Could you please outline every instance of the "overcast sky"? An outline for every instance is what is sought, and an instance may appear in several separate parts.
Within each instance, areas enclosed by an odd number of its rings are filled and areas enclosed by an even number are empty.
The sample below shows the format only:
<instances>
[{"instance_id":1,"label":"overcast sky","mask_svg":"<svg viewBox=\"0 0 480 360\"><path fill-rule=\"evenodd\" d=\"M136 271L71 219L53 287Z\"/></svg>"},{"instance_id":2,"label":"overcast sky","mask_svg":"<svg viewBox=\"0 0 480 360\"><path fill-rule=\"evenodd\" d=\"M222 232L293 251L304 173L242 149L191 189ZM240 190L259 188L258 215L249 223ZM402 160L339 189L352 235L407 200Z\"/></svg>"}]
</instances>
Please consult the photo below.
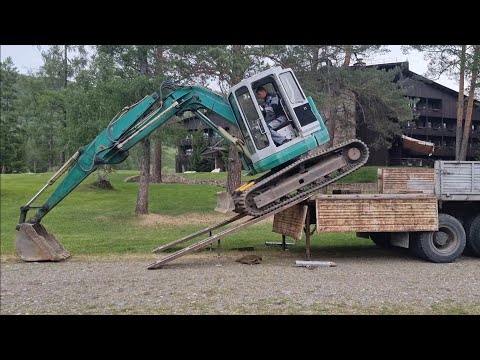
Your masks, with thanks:
<instances>
[{"instance_id":1,"label":"overcast sky","mask_svg":"<svg viewBox=\"0 0 480 360\"><path fill-rule=\"evenodd\" d=\"M31 71L36 72L43 63L40 52L36 45L1 45L0 53L0 57L2 61L9 56L11 57L18 71L21 73L27 74ZM382 56L377 57L371 61L367 61L367 64L376 63L385 63L392 62L409 61L409 69L414 72L424 76L427 69L427 62L423 59L423 55L417 52L412 52L408 55L404 55L400 49L401 45L390 45L389 48L391 52ZM441 77L437 82L443 85L458 91L458 85L456 81L448 79L447 77Z\"/></svg>"}]
</instances>

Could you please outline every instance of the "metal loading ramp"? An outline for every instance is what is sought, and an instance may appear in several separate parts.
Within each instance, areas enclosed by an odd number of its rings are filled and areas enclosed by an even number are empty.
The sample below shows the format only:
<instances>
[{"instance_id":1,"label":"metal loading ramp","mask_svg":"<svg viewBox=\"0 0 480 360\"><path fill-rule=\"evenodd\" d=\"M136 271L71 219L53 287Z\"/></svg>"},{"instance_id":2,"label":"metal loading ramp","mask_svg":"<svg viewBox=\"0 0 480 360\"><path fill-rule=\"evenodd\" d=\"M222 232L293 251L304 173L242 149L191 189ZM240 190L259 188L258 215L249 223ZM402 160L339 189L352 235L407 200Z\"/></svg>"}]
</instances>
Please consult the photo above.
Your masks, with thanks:
<instances>
[{"instance_id":1,"label":"metal loading ramp","mask_svg":"<svg viewBox=\"0 0 480 360\"><path fill-rule=\"evenodd\" d=\"M248 219L240 223L229 229L224 230L214 235L212 235L189 246L164 257L148 265L146 269L158 269L162 267L166 264L184 255L207 246L211 243L215 241L237 232L249 226L276 214L301 202L305 201L308 197L302 198L287 204L264 215L252 217L245 213L236 215L231 218L226 220L188 236L174 241L159 247L153 250L154 253L160 252L197 237L205 234L241 219L248 217Z\"/></svg>"}]
</instances>

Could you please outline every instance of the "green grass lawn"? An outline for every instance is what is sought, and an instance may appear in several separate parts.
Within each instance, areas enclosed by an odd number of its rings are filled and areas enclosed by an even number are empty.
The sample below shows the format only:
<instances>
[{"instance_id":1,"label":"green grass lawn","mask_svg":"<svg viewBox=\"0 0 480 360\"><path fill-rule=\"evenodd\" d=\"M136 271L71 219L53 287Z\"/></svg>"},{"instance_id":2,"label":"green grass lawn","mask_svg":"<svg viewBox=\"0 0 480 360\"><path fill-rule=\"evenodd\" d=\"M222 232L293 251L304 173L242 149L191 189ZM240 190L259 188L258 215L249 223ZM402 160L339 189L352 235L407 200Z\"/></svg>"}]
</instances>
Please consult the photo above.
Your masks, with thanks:
<instances>
[{"instance_id":1,"label":"green grass lawn","mask_svg":"<svg viewBox=\"0 0 480 360\"><path fill-rule=\"evenodd\" d=\"M357 170L353 173L346 176L338 181L338 183L377 183L377 171L378 167L369 166L367 167L363 167ZM202 172L196 173L188 173L176 174L192 180L226 181L227 179L227 173L225 172L218 173ZM242 176L242 181L248 181L257 178L263 174L259 174L254 176ZM242 173L245 174L245 171Z\"/></svg>"},{"instance_id":2,"label":"green grass lawn","mask_svg":"<svg viewBox=\"0 0 480 360\"><path fill-rule=\"evenodd\" d=\"M351 183L377 183L377 171L378 167L374 166L364 166L352 173L339 180L337 183L342 183L346 184Z\"/></svg>"},{"instance_id":3,"label":"green grass lawn","mask_svg":"<svg viewBox=\"0 0 480 360\"><path fill-rule=\"evenodd\" d=\"M196 180L219 181L226 181L227 179L228 173L226 172L215 173L205 172L199 172L195 173L179 173L174 175L176 175L184 177L187 179ZM263 173L252 176L245 176L246 171L242 171L242 175L241 180L244 181L248 181L254 179L263 175Z\"/></svg>"},{"instance_id":4,"label":"green grass lawn","mask_svg":"<svg viewBox=\"0 0 480 360\"><path fill-rule=\"evenodd\" d=\"M150 184L149 209L152 214L175 217L176 222L168 223L142 225L142 218L134 214L138 187L138 183L127 183L123 181L126 177L138 174L138 171L119 171L111 175L110 179L115 190L111 191L94 189L90 186L95 180L94 176L89 177L53 209L42 221L48 231L55 235L68 251L75 255L86 254L107 254L148 253L156 247L187 235L216 223L215 219L210 223L199 224L189 220L190 217L213 217L219 214L213 211L216 203L216 192L224 190L217 186L178 184ZM1 175L1 229L0 238L2 255L14 255L15 228L19 217L20 206L25 205L53 174L13 174ZM281 235L271 232L271 224L264 223L255 225L229 237L222 241L222 248L226 249L244 246L253 246L265 249L264 241L280 241ZM352 233L315 235L312 240L312 250L319 248L329 249L335 246L364 247L372 246L371 241L357 238ZM33 204L41 206L57 184L55 184ZM304 239L292 251L304 251ZM226 176L226 173L214 174L207 173L211 176ZM34 209L28 213L27 219L34 215Z\"/></svg>"}]
</instances>

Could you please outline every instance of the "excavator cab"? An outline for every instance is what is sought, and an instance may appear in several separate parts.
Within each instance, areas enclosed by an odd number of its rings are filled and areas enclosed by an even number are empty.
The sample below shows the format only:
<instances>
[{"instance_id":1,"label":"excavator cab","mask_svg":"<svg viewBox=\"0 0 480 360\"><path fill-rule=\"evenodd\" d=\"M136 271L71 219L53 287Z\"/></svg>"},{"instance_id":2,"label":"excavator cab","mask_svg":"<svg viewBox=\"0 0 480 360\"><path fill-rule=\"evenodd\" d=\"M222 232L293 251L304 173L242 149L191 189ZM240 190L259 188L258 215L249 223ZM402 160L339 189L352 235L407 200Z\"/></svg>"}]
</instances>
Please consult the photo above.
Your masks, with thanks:
<instances>
[{"instance_id":1,"label":"excavator cab","mask_svg":"<svg viewBox=\"0 0 480 360\"><path fill-rule=\"evenodd\" d=\"M290 68L273 67L263 72L244 80L230 89L228 99L230 105L238 122L245 143L251 155L251 163L243 166L248 170L248 174L257 174L274 168L329 141L329 135L322 118L315 106L312 98L305 95L294 74ZM264 114L263 103L255 96L258 88L264 88L268 93L277 97L279 103L277 116L281 119L280 124L276 126L275 131L287 140L279 145L274 143L273 138Z\"/></svg>"}]
</instances>

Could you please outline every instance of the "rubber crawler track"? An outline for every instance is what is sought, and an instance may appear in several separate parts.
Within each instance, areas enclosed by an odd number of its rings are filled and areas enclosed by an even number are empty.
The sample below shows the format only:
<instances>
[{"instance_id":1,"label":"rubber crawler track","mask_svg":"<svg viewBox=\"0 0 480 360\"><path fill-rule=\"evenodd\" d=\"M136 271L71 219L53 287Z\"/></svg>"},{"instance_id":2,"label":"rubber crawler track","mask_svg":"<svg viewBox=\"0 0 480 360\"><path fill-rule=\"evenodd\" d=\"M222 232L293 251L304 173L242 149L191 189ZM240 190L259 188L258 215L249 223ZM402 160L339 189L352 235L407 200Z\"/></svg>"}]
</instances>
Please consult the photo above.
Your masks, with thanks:
<instances>
[{"instance_id":1,"label":"rubber crawler track","mask_svg":"<svg viewBox=\"0 0 480 360\"><path fill-rule=\"evenodd\" d=\"M300 159L286 167L272 174L268 173L260 178L260 181L244 192L234 194L233 198L235 206L235 212L240 213L247 213L253 216L261 216L301 198L307 199L311 194L349 174L362 166L367 162L369 155L369 150L365 143L357 139L353 139L337 145L326 150L308 155ZM272 203L258 209L253 201L253 197L270 188L271 184L275 184L283 178L288 178L288 173L297 173L305 163L310 163L310 166L319 162L323 159L334 153L341 152L355 146L361 153L360 157L356 162L348 161L346 165L315 181L305 186L299 187L295 193L291 193Z\"/></svg>"}]
</instances>

